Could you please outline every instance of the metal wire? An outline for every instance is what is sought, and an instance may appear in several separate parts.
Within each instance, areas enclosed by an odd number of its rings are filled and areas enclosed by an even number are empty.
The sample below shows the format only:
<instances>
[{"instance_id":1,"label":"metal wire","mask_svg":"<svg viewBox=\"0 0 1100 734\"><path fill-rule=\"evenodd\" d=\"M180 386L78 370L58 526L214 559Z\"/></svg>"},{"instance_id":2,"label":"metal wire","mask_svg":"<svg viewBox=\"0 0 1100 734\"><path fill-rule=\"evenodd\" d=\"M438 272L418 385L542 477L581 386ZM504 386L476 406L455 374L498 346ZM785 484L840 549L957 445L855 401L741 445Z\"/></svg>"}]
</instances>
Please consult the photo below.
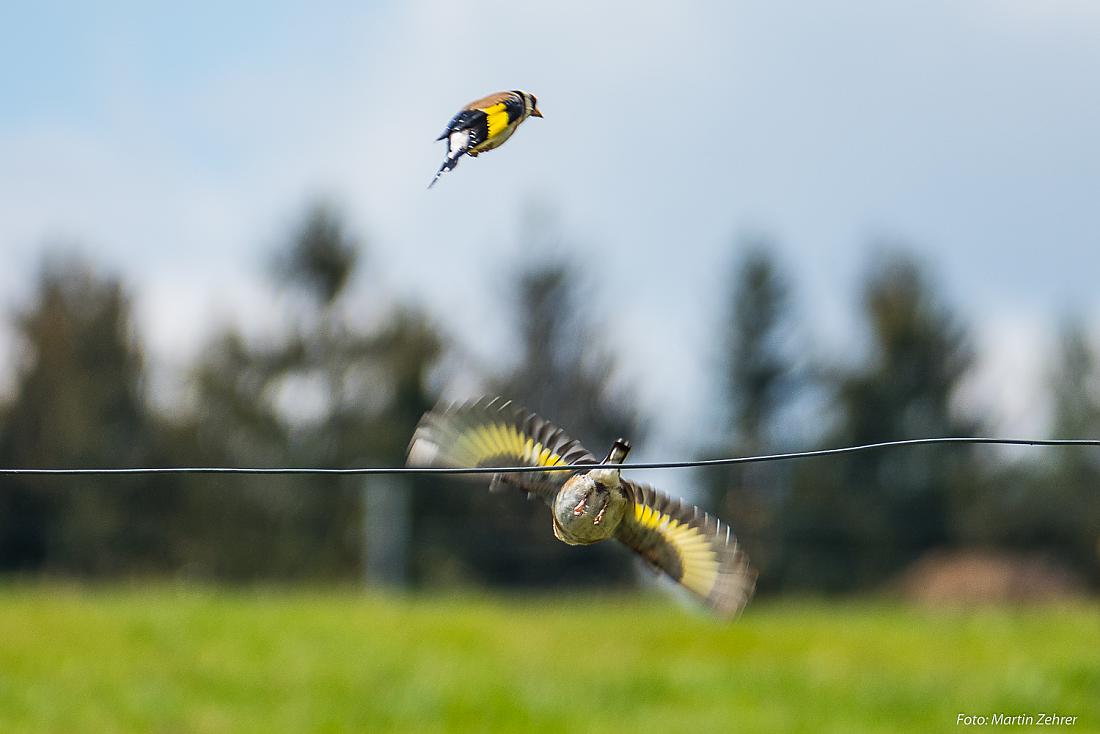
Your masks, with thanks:
<instances>
[{"instance_id":1,"label":"metal wire","mask_svg":"<svg viewBox=\"0 0 1100 734\"><path fill-rule=\"evenodd\" d=\"M290 467L150 467L128 468L0 468L0 475L45 475L49 476L100 475L213 474L340 475L464 475L568 471L573 472L586 466L568 465L538 466L435 468L411 467L308 468ZM758 463L847 454L898 447L939 444L982 444L1036 446L1087 446L1100 447L1100 439L1027 439L976 437L938 437L898 440L834 448L753 456L683 461L649 462L600 465L609 468L634 469L671 469Z\"/></svg>"}]
</instances>

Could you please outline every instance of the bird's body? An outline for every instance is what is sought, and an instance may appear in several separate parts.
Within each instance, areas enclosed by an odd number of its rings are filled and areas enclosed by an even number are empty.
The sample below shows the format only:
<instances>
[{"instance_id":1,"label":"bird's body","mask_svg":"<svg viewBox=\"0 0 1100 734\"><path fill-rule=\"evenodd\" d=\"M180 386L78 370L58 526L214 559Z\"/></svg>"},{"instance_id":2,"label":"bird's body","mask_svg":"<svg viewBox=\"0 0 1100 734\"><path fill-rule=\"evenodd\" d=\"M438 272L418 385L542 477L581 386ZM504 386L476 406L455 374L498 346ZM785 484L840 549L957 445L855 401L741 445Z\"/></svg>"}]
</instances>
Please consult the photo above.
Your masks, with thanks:
<instances>
[{"instance_id":1,"label":"bird's body","mask_svg":"<svg viewBox=\"0 0 1100 734\"><path fill-rule=\"evenodd\" d=\"M614 470L593 470L585 474L578 474L569 478L557 493L551 506L553 531L557 538L570 545L587 545L611 538L621 522L630 499L624 487L616 479Z\"/></svg>"},{"instance_id":2,"label":"bird's body","mask_svg":"<svg viewBox=\"0 0 1100 734\"><path fill-rule=\"evenodd\" d=\"M755 574L727 525L692 506L673 499L651 487L622 478L620 468L602 466L622 463L631 445L618 439L602 463L559 428L498 398L486 399L441 408L425 414L410 444L408 463L413 466L437 467L574 466L576 471L502 473L493 475L493 486L508 485L544 499L551 511L554 536L570 545L586 545L614 538L636 552L654 568L670 576L722 616L735 616L751 598L755 585Z\"/></svg>"},{"instance_id":3,"label":"bird's body","mask_svg":"<svg viewBox=\"0 0 1100 734\"><path fill-rule=\"evenodd\" d=\"M520 124L530 116L542 117L542 113L538 110L536 98L529 93L518 90L493 94L470 103L454 116L437 139L447 141L448 149L444 162L430 184L430 189L442 174L456 167L462 154L476 157L481 153L497 148L510 138Z\"/></svg>"},{"instance_id":4,"label":"bird's body","mask_svg":"<svg viewBox=\"0 0 1100 734\"><path fill-rule=\"evenodd\" d=\"M562 484L551 503L554 534L559 540L572 545L587 545L613 537L632 499L621 481L618 469L597 469L571 475ZM631 445L621 439L616 442L604 463L620 463L625 459Z\"/></svg>"}]
</instances>

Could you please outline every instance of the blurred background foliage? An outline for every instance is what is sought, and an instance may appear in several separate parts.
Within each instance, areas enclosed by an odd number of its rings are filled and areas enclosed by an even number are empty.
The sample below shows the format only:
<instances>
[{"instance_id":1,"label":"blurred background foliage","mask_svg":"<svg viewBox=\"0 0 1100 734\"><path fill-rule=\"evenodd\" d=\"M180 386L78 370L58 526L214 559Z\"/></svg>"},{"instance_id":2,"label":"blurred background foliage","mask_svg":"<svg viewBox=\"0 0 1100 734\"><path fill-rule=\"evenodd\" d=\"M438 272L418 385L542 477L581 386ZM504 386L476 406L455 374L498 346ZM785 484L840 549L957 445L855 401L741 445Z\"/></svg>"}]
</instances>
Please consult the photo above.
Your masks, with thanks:
<instances>
[{"instance_id":1,"label":"blurred background foliage","mask_svg":"<svg viewBox=\"0 0 1100 734\"><path fill-rule=\"evenodd\" d=\"M370 276L370 248L349 229L336 207L311 205L271 256L268 274L280 294L278 328L260 335L241 324L224 324L188 368L186 393L170 405L153 404L147 387L150 376L127 285L88 257L57 250L42 263L32 298L7 314L18 340L14 386L0 407L0 466L399 466L418 418L444 394L461 398L476 392L501 393L560 424L599 454L617 435L642 442L651 420L616 373L619 356L599 347L601 331L614 328L615 314L593 314L585 307L587 276L564 259L515 262L500 307L512 316L516 360L470 365L460 339L437 328L430 313L395 300ZM730 521L761 571L761 592L847 592L879 588L933 550L993 549L1041 557L1094 586L1100 583L1100 454L1093 449L1051 449L1018 455L965 447L926 447L786 463L700 469L697 500ZM714 345L720 356L710 392L722 421L710 426L700 417L697 457L740 455L930 436L963 436L986 432L986 420L963 412L955 399L975 363L967 322L941 291L927 265L903 246L884 244L869 263L855 299L862 320L863 350L854 354L825 353L811 336L799 332L799 286L772 254L775 249L764 236L736 241L723 299L727 311L714 315ZM364 573L364 536L392 518L372 518L363 510L372 480L312 476L0 477L0 573L102 578L161 576L236 581L355 579ZM496 586L633 583L636 567L619 547L570 548L552 539L545 508L514 495L488 494L482 482L411 479L408 491L406 580L421 587L463 583ZM1100 360L1079 322L1067 320L1050 390L1054 407L1052 436L1100 437ZM532 225L520 231L525 251L561 250L539 241L543 229ZM458 373L475 391L455 396L444 383ZM349 304L356 287L371 291L367 311Z\"/></svg>"}]
</instances>

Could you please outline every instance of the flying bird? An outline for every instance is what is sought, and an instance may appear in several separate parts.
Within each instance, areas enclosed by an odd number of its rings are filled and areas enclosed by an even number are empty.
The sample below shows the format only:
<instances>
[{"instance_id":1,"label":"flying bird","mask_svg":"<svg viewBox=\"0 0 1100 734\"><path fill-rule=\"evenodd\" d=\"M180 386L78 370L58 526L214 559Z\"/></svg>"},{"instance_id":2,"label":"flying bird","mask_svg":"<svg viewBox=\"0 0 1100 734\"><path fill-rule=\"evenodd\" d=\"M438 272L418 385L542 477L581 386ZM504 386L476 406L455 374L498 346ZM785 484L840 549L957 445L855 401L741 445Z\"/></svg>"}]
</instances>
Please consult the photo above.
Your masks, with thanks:
<instances>
[{"instance_id":1,"label":"flying bird","mask_svg":"<svg viewBox=\"0 0 1100 734\"><path fill-rule=\"evenodd\" d=\"M481 153L498 147L508 139L522 122L531 116L542 118L542 113L538 110L536 96L524 91L514 90L494 94L475 101L467 105L453 117L437 140L447 140L448 149L444 162L429 185L429 190L442 174L456 167L460 157L464 154L475 157Z\"/></svg>"},{"instance_id":2,"label":"flying bird","mask_svg":"<svg viewBox=\"0 0 1100 734\"><path fill-rule=\"evenodd\" d=\"M756 575L727 524L650 486L621 477L621 469L603 465L623 463L631 447L624 438L616 441L602 462L561 429L501 398L482 398L474 401L443 406L423 415L409 446L407 464L418 467L534 467L571 466L574 470L494 473L489 488L510 486L542 499L550 508L554 536L568 544L582 546L614 538L642 557L651 567L676 581L721 617L735 617L754 594Z\"/></svg>"}]
</instances>

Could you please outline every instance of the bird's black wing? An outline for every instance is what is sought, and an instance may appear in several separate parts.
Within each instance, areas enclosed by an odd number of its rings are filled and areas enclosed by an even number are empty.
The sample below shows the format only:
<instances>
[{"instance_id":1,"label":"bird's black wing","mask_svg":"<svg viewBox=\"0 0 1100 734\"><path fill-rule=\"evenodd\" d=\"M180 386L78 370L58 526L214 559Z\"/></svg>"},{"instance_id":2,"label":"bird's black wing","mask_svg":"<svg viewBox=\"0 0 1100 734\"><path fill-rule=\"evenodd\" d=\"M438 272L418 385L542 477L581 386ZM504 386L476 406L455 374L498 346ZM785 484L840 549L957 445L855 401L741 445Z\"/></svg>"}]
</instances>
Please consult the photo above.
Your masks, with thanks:
<instances>
[{"instance_id":1,"label":"bird's black wing","mask_svg":"<svg viewBox=\"0 0 1100 734\"><path fill-rule=\"evenodd\" d=\"M482 110L463 110L456 115L437 139L447 141L448 150L443 162L427 188L432 188L443 173L454 169L463 155L469 151L473 150L488 138L489 132L489 118ZM477 152L471 152L472 156Z\"/></svg>"},{"instance_id":2,"label":"bird's black wing","mask_svg":"<svg viewBox=\"0 0 1100 734\"><path fill-rule=\"evenodd\" d=\"M470 149L488 138L488 119L486 113L477 109L472 110L462 110L451 119L447 126L436 140L442 140L449 139L454 132L468 133L468 140L465 147Z\"/></svg>"},{"instance_id":3,"label":"bird's black wing","mask_svg":"<svg viewBox=\"0 0 1100 734\"><path fill-rule=\"evenodd\" d=\"M549 422L500 398L482 398L475 401L444 406L425 414L415 432L409 447L407 463L411 466L430 467L479 467L588 465L597 464L596 458L581 445ZM562 484L571 474L567 471L498 474L494 478L539 496L549 504Z\"/></svg>"},{"instance_id":4,"label":"bird's black wing","mask_svg":"<svg viewBox=\"0 0 1100 734\"><path fill-rule=\"evenodd\" d=\"M650 486L623 479L622 483L633 502L616 531L616 538L647 560L650 565L671 577L722 616L733 617L748 603L754 591L756 575L728 526L691 505L673 499Z\"/></svg>"},{"instance_id":5,"label":"bird's black wing","mask_svg":"<svg viewBox=\"0 0 1100 734\"><path fill-rule=\"evenodd\" d=\"M524 117L525 113L525 102L519 92L514 91L503 98L500 101L507 116L507 124L513 123Z\"/></svg>"}]
</instances>

